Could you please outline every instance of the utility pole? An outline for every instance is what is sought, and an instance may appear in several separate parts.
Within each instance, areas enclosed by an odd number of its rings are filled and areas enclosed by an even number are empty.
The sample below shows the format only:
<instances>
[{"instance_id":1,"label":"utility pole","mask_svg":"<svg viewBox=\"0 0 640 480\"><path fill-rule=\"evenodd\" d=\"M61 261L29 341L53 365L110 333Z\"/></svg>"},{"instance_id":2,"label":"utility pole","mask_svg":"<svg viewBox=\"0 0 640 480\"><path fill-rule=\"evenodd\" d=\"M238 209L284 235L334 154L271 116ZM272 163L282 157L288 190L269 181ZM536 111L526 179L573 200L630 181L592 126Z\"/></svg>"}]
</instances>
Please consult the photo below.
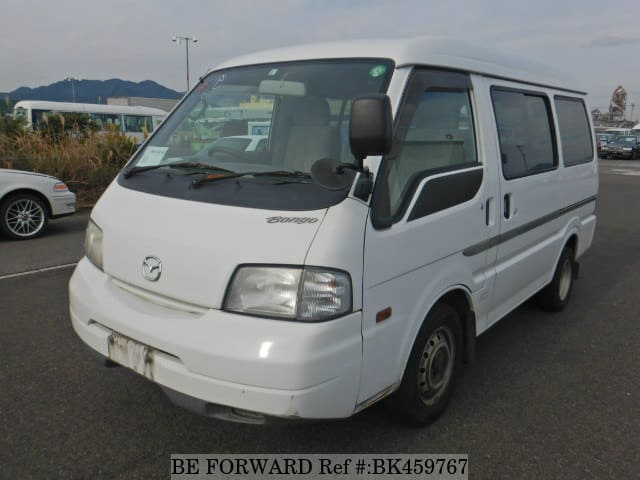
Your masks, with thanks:
<instances>
[{"instance_id":1,"label":"utility pole","mask_svg":"<svg viewBox=\"0 0 640 480\"><path fill-rule=\"evenodd\" d=\"M77 78L71 77L67 77L66 80L67 81L71 83L72 93L72 100L74 104L76 102L75 91L75 86L74 82L78 80Z\"/></svg>"},{"instance_id":2,"label":"utility pole","mask_svg":"<svg viewBox=\"0 0 640 480\"><path fill-rule=\"evenodd\" d=\"M189 42L196 43L198 42L197 38L193 35L189 36L190 35L174 35L172 41L179 44L183 41L185 42L186 62L186 70L187 92L188 92L190 87L189 70Z\"/></svg>"}]
</instances>

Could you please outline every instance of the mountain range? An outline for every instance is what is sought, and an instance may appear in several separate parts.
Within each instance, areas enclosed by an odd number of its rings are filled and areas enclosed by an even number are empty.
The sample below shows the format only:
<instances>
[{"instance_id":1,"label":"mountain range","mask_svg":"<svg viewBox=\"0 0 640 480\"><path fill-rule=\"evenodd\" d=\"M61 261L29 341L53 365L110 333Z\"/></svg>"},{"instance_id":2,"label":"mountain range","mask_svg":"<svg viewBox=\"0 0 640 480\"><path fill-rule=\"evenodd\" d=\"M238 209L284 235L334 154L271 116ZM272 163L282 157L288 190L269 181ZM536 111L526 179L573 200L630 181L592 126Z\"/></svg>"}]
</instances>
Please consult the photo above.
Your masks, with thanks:
<instances>
[{"instance_id":1,"label":"mountain range","mask_svg":"<svg viewBox=\"0 0 640 480\"><path fill-rule=\"evenodd\" d=\"M72 101L75 89L75 101L79 103L105 103L107 97L144 97L168 99L178 99L182 97L183 93L165 87L152 80L147 80L139 82L133 82L119 79L99 80L82 80L73 80L73 90L71 81L63 80L44 86L34 88L26 87L21 87L6 93L0 93L0 99L5 99L8 95L13 103L20 100Z\"/></svg>"}]
</instances>

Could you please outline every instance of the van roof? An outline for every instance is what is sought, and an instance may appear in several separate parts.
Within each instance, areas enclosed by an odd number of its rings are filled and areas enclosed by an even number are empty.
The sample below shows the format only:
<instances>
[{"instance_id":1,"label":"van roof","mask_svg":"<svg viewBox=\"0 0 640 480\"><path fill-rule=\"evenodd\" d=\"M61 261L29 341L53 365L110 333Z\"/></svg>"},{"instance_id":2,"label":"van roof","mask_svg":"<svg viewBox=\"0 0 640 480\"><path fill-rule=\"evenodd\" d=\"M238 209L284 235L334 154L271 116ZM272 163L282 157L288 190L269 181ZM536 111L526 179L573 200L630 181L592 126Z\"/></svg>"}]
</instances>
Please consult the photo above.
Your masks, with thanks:
<instances>
[{"instance_id":1,"label":"van roof","mask_svg":"<svg viewBox=\"0 0 640 480\"><path fill-rule=\"evenodd\" d=\"M166 116L167 112L156 108L137 106L126 106L102 104L78 103L31 100L23 100L18 102L14 105L14 109L20 107L25 108L69 112L86 112L112 114L120 113L125 114L151 115Z\"/></svg>"},{"instance_id":2,"label":"van roof","mask_svg":"<svg viewBox=\"0 0 640 480\"><path fill-rule=\"evenodd\" d=\"M532 62L525 61L520 57L447 38L422 36L415 37L380 39L367 39L300 45L263 51L236 57L217 66L215 70L238 66L277 62L318 59L355 58L388 58L395 62L396 68L415 65L437 67L465 71L555 88L586 94L573 76Z\"/></svg>"}]
</instances>

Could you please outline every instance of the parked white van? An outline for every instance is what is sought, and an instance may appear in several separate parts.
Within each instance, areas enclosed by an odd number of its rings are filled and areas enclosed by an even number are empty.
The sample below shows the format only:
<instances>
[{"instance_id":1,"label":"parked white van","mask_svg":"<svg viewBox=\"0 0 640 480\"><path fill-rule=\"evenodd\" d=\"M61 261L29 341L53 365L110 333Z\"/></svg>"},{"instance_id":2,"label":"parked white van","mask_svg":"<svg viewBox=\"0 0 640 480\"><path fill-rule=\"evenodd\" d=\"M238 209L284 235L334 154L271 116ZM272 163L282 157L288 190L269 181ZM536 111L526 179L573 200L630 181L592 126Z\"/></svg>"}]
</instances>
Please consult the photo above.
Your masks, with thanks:
<instances>
[{"instance_id":1,"label":"parked white van","mask_svg":"<svg viewBox=\"0 0 640 480\"><path fill-rule=\"evenodd\" d=\"M580 259L595 235L598 168L586 94L573 80L523 61L452 41L420 38L308 45L259 53L230 60L205 75L140 149L94 207L86 236L86 257L80 261L70 282L70 309L73 326L81 339L99 354L158 383L176 403L209 416L256 423L275 417L319 419L349 417L384 397L395 416L421 425L433 420L446 408L463 363L473 358L476 337L536 293L545 308L560 311L569 300ZM268 111L268 143L264 149L203 148L219 138L241 134L252 121L264 121ZM224 106L234 110L234 116L224 116Z\"/></svg>"}]
</instances>

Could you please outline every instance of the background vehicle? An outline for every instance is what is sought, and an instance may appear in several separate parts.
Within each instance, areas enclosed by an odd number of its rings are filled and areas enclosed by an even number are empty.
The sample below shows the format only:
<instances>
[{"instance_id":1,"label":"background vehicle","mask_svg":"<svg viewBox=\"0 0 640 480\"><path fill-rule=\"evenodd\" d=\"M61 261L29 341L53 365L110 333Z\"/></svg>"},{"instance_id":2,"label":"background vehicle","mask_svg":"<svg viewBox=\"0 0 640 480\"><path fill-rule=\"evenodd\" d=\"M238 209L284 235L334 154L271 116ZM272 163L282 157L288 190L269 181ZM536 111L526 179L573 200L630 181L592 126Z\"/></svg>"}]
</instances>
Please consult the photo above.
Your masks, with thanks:
<instances>
[{"instance_id":1,"label":"background vehicle","mask_svg":"<svg viewBox=\"0 0 640 480\"><path fill-rule=\"evenodd\" d=\"M607 146L608 144L614 136L613 134L604 133L596 134L596 140L597 148L599 156L603 157L607 150Z\"/></svg>"},{"instance_id":2,"label":"background vehicle","mask_svg":"<svg viewBox=\"0 0 640 480\"><path fill-rule=\"evenodd\" d=\"M606 147L606 151L602 152L609 158L628 159L634 160L640 157L640 137L633 135L628 135L624 136L618 135L620 136L615 136L611 139Z\"/></svg>"},{"instance_id":3,"label":"background vehicle","mask_svg":"<svg viewBox=\"0 0 640 480\"><path fill-rule=\"evenodd\" d=\"M8 169L0 169L0 232L12 239L23 240L39 237L46 229L49 220L73 214L75 210L76 197L60 179L42 174Z\"/></svg>"},{"instance_id":4,"label":"background vehicle","mask_svg":"<svg viewBox=\"0 0 640 480\"><path fill-rule=\"evenodd\" d=\"M145 136L153 132L168 113L160 109L145 107L61 102L37 101L20 101L14 106L13 115L17 117L21 117L26 120L28 128L36 128L45 121L48 116L54 113L83 113L88 115L98 126L102 130L107 130L111 126L133 138L138 145L144 140Z\"/></svg>"},{"instance_id":5,"label":"background vehicle","mask_svg":"<svg viewBox=\"0 0 640 480\"><path fill-rule=\"evenodd\" d=\"M603 132L608 134L617 135L627 135L630 133L630 129L624 128L608 128Z\"/></svg>"}]
</instances>

